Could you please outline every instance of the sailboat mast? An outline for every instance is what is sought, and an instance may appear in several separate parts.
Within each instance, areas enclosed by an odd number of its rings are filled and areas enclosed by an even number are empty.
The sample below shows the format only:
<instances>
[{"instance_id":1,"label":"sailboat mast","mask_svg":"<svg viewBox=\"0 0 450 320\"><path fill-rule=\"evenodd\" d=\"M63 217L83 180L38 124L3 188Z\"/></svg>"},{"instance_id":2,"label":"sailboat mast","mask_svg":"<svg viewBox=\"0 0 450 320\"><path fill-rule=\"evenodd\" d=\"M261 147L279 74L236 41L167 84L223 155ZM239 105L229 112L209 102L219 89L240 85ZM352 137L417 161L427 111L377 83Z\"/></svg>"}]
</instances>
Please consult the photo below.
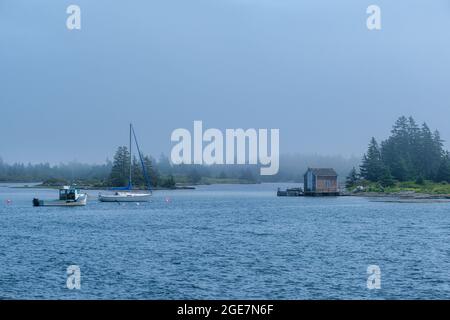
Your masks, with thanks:
<instances>
[{"instance_id":1,"label":"sailboat mast","mask_svg":"<svg viewBox=\"0 0 450 320\"><path fill-rule=\"evenodd\" d=\"M137 138L133 127L132 131L135 143L136 143L137 152L138 152L142 168L143 173L146 181L148 190L152 191L151 190L150 180L149 178L145 164L142 153L141 153L137 139Z\"/></svg>"},{"instance_id":2,"label":"sailboat mast","mask_svg":"<svg viewBox=\"0 0 450 320\"><path fill-rule=\"evenodd\" d=\"M132 189L132 125L130 122L129 140L129 188Z\"/></svg>"}]
</instances>

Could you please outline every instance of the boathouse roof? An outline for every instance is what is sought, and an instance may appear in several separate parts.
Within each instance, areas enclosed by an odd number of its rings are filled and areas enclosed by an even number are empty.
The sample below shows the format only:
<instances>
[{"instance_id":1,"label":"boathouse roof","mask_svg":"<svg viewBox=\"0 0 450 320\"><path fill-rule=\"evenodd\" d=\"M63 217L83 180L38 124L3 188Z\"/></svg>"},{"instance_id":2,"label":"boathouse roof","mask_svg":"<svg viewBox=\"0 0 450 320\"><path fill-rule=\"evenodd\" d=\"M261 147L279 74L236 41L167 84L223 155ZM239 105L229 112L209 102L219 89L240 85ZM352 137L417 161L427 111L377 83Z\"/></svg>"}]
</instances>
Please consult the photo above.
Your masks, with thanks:
<instances>
[{"instance_id":1,"label":"boathouse roof","mask_svg":"<svg viewBox=\"0 0 450 320\"><path fill-rule=\"evenodd\" d=\"M312 171L312 173L316 176L337 176L337 175L336 171L332 168L308 168L308 171Z\"/></svg>"}]
</instances>

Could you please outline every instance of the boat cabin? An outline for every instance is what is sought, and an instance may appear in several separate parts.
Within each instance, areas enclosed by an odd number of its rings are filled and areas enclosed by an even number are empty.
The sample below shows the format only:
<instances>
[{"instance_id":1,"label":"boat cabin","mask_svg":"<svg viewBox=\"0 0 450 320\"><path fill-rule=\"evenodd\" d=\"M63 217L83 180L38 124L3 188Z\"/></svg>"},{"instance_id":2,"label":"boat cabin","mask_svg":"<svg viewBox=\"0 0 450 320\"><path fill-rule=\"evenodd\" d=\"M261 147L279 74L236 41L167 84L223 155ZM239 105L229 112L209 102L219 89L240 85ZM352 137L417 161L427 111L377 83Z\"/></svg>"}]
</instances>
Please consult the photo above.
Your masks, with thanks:
<instances>
[{"instance_id":1,"label":"boat cabin","mask_svg":"<svg viewBox=\"0 0 450 320\"><path fill-rule=\"evenodd\" d=\"M65 186L59 190L59 200L66 200L64 201L71 200L76 200L79 196L78 190L74 188L67 186Z\"/></svg>"}]
</instances>

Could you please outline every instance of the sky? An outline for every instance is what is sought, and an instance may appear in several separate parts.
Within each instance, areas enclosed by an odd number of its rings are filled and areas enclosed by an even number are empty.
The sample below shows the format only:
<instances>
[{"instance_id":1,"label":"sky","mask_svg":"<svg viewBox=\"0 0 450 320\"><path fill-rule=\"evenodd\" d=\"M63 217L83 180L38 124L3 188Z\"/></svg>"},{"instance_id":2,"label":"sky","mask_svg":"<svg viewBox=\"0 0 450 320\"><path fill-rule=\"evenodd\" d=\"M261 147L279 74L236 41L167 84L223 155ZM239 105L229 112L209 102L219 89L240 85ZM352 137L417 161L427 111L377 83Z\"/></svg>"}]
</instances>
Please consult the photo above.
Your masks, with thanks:
<instances>
[{"instance_id":1,"label":"sky","mask_svg":"<svg viewBox=\"0 0 450 320\"><path fill-rule=\"evenodd\" d=\"M371 135L380 140L386 138L394 121L401 115L411 115L419 122L426 121L431 128L439 129L444 140L450 141L450 4L449 0L384 0L327 0L135 0L131 1L91 0L26 0L0 0L0 157L7 162L60 162L75 161L100 163L112 157L117 146L128 144L128 123L133 122L143 152L157 156L163 152L169 155L172 145L170 135L175 128L186 128L193 131L193 120L202 120L204 128L276 128L280 130L280 153L293 153L356 156L364 153ZM375 4L381 8L382 30L370 31L366 28L367 6ZM81 7L81 30L68 30L66 9L71 3Z\"/></svg>"}]
</instances>

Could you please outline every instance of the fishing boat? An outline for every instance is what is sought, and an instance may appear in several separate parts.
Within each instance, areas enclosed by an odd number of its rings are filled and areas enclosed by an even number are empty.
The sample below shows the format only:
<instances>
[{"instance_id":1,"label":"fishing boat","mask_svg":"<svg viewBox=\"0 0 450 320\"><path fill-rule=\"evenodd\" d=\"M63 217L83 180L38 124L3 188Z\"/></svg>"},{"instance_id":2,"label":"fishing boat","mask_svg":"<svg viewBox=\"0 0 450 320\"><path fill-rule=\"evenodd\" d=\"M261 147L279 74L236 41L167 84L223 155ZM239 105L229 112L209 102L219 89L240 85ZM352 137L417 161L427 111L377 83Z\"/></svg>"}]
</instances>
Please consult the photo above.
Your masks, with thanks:
<instances>
[{"instance_id":1,"label":"fishing boat","mask_svg":"<svg viewBox=\"0 0 450 320\"><path fill-rule=\"evenodd\" d=\"M59 191L59 199L55 200L41 200L37 198L33 198L33 206L85 206L87 203L87 193L80 193L78 189L68 186L63 186Z\"/></svg>"},{"instance_id":2,"label":"fishing boat","mask_svg":"<svg viewBox=\"0 0 450 320\"><path fill-rule=\"evenodd\" d=\"M129 140L129 177L128 186L124 187L114 188L111 190L117 190L113 193L107 194L99 194L98 197L99 201L104 202L143 202L150 201L152 193L149 176L148 178L147 170L144 164L143 157L141 152L139 146L133 126L130 123ZM146 181L147 187L147 191L143 192L134 191L132 183L132 170L131 166L132 162L132 137L134 140L141 164L143 173Z\"/></svg>"}]
</instances>

